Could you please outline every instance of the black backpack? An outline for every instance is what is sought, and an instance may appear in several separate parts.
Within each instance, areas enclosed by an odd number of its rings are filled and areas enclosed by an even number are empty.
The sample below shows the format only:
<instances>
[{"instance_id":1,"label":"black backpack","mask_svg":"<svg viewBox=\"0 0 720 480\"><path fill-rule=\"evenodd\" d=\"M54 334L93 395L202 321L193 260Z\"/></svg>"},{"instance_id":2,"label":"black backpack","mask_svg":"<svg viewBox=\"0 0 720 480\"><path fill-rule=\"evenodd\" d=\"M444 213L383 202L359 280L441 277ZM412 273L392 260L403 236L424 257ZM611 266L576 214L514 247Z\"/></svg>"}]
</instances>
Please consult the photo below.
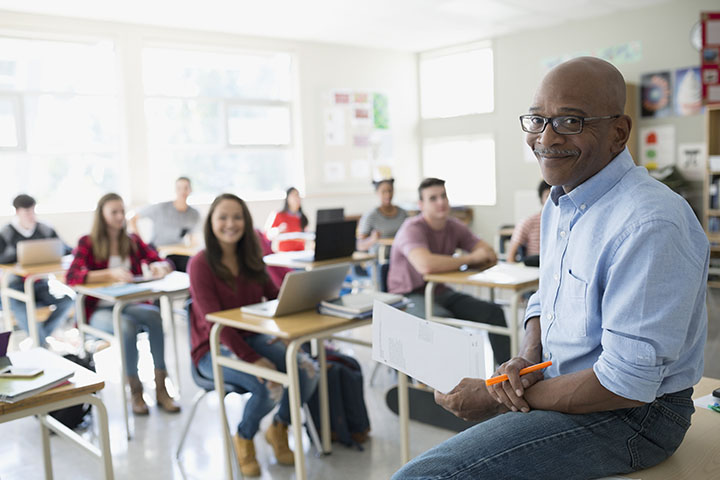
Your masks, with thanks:
<instances>
[{"instance_id":1,"label":"black backpack","mask_svg":"<svg viewBox=\"0 0 720 480\"><path fill-rule=\"evenodd\" d=\"M347 446L363 450L360 444L365 441L370 430L370 424L364 399L363 388L363 378L360 366L356 359L333 350L326 350L328 368L327 372L329 404L332 438ZM315 425L320 427L319 402L319 394L317 389L307 403Z\"/></svg>"},{"instance_id":2,"label":"black backpack","mask_svg":"<svg viewBox=\"0 0 720 480\"><path fill-rule=\"evenodd\" d=\"M66 426L71 429L75 429L84 425L87 418L91 411L92 405L88 404L80 404L67 407L49 412L49 415L53 417ZM73 354L67 354L63 357L85 368L95 372L95 366L91 355L87 355L83 358Z\"/></svg>"}]
</instances>

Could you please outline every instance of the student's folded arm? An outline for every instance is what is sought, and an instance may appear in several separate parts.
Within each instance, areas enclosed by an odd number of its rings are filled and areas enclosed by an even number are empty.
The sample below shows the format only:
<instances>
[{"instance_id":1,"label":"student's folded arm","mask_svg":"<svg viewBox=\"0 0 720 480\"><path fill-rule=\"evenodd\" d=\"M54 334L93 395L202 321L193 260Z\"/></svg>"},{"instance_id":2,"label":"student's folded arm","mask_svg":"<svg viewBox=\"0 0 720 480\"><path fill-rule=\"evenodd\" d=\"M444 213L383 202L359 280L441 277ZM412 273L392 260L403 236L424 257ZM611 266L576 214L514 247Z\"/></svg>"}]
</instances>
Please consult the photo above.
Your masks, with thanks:
<instances>
[{"instance_id":1,"label":"student's folded arm","mask_svg":"<svg viewBox=\"0 0 720 480\"><path fill-rule=\"evenodd\" d=\"M623 397L612 392L601 384L592 368L559 376L538 382L524 391L524 398L533 410L549 410L572 414L580 414L641 406L645 403L643 402Z\"/></svg>"},{"instance_id":2,"label":"student's folded arm","mask_svg":"<svg viewBox=\"0 0 720 480\"><path fill-rule=\"evenodd\" d=\"M460 266L467 263L466 259L467 255L456 257L449 255L433 254L425 247L415 247L409 251L407 257L412 266L422 275L434 273L440 273L453 271L459 269Z\"/></svg>"}]
</instances>

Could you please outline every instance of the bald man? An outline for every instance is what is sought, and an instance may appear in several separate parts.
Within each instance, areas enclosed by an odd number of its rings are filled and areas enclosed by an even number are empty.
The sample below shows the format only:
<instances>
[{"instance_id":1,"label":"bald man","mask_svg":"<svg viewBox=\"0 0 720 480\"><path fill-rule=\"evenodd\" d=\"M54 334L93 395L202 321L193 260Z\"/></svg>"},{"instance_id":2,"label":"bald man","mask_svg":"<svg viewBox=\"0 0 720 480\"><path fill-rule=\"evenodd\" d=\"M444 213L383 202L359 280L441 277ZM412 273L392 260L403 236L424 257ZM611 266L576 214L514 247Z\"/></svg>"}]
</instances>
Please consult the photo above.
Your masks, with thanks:
<instances>
[{"instance_id":1,"label":"bald man","mask_svg":"<svg viewBox=\"0 0 720 480\"><path fill-rule=\"evenodd\" d=\"M656 465L671 455L681 443L693 414L692 387L701 378L707 325L705 299L709 252L708 240L687 202L650 176L644 168L636 166L625 146L631 130L631 119L624 114L625 86L621 73L609 63L595 58L583 57L559 65L544 77L527 115L520 116L521 125L538 160L545 180L553 187L541 219L541 289L530 298L525 318L525 335L519 355L502 365L494 375L506 373L510 380L488 388L482 379L465 379L447 396L436 392L436 402L459 417L485 421L461 433L410 462L393 478L551 479L568 478L593 478L627 473ZM518 377L519 369L548 359L554 363L542 372Z\"/></svg>"}]
</instances>

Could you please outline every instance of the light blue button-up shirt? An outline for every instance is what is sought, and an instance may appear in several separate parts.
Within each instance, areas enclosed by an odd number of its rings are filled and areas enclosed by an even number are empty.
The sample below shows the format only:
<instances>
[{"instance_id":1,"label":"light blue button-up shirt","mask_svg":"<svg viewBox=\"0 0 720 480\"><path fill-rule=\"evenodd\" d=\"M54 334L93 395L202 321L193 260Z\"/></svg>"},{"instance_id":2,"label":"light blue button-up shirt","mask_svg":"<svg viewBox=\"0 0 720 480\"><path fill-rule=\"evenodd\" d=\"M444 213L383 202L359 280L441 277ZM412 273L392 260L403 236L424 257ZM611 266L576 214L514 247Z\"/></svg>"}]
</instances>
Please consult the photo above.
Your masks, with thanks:
<instances>
[{"instance_id":1,"label":"light blue button-up shirt","mask_svg":"<svg viewBox=\"0 0 720 480\"><path fill-rule=\"evenodd\" d=\"M525 320L539 315L544 360L552 360L554 364L543 373L548 378L592 368L603 386L619 396L648 403L661 395L692 387L700 378L703 370L703 353L707 330L706 289L709 255L708 240L694 213L684 199L650 176L644 168L635 166L627 148L602 170L566 195L561 187L554 187L542 213L540 289L530 298Z\"/></svg>"}]
</instances>

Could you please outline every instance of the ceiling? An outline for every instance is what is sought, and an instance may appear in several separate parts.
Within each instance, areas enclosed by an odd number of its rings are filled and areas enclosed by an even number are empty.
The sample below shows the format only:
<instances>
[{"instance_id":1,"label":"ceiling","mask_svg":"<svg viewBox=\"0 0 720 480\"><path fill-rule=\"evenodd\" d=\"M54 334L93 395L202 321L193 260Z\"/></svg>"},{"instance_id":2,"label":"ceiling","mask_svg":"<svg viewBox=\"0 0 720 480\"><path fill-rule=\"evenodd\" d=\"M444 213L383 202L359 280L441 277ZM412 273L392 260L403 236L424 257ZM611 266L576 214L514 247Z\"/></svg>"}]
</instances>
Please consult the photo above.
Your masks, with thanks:
<instances>
[{"instance_id":1,"label":"ceiling","mask_svg":"<svg viewBox=\"0 0 720 480\"><path fill-rule=\"evenodd\" d=\"M0 10L52 15L211 31L257 36L414 51L421 51L495 37L527 29L548 27L579 19L608 15L625 10L642 8L670 1L668 0L201 0L0 0Z\"/></svg>"}]
</instances>

